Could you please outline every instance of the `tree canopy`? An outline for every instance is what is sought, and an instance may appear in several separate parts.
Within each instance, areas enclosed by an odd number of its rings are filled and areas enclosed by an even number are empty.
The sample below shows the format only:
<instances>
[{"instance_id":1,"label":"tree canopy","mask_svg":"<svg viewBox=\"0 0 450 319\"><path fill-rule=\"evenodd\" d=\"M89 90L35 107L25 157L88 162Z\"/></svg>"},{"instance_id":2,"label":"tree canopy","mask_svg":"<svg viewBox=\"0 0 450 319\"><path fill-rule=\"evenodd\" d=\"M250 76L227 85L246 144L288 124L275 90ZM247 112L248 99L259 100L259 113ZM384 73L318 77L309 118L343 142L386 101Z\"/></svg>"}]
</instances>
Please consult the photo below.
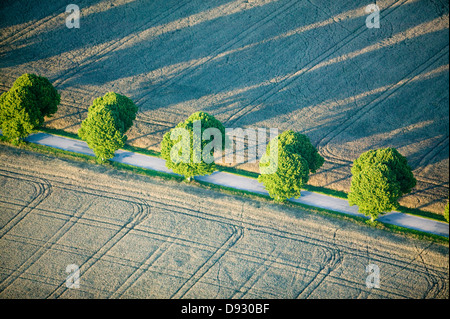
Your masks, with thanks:
<instances>
[{"instance_id":1,"label":"tree canopy","mask_svg":"<svg viewBox=\"0 0 450 319\"><path fill-rule=\"evenodd\" d=\"M407 163L407 159L403 156L394 148L383 148L385 149L371 150L361 154L359 158L354 161L351 171L352 177L350 191L348 195L349 205L358 205L359 211L374 220L381 214L399 208L398 199L405 194L409 193L416 184L416 180L413 175L411 168Z\"/></svg>"},{"instance_id":2,"label":"tree canopy","mask_svg":"<svg viewBox=\"0 0 450 319\"><path fill-rule=\"evenodd\" d=\"M82 123L78 134L82 139L86 141L88 145L94 152L99 161L105 161L113 157L116 150L124 146L127 139L126 133L131 127L136 116L138 109L136 105L127 97L114 92L110 92L101 97L97 98L89 108L87 117Z\"/></svg>"},{"instance_id":3,"label":"tree canopy","mask_svg":"<svg viewBox=\"0 0 450 319\"><path fill-rule=\"evenodd\" d=\"M0 125L4 135L13 142L17 143L22 139L26 137L35 129L42 125L46 116L50 116L55 113L60 102L60 95L50 82L44 77L33 74L24 74L17 78L10 90L4 93L0 97Z\"/></svg>"},{"instance_id":4,"label":"tree canopy","mask_svg":"<svg viewBox=\"0 0 450 319\"><path fill-rule=\"evenodd\" d=\"M291 130L288 130L279 135L278 142L281 149L286 151L292 154L296 154L300 155L307 161L310 173L315 173L324 163L324 158L319 154L317 150L311 142L308 136L295 132Z\"/></svg>"},{"instance_id":5,"label":"tree canopy","mask_svg":"<svg viewBox=\"0 0 450 319\"><path fill-rule=\"evenodd\" d=\"M448 201L444 209L444 217L447 222L449 222L449 203Z\"/></svg>"},{"instance_id":6,"label":"tree canopy","mask_svg":"<svg viewBox=\"0 0 450 319\"><path fill-rule=\"evenodd\" d=\"M263 183L270 196L277 201L283 201L293 197L298 198L301 194L301 188L308 182L310 173L314 173L324 164L324 159L312 144L307 136L290 130L284 132L269 142L265 153L261 159L259 164L261 173L258 179L259 182ZM276 172L264 173L266 167L276 163ZM278 148L278 152L270 151L274 148Z\"/></svg>"},{"instance_id":7,"label":"tree canopy","mask_svg":"<svg viewBox=\"0 0 450 319\"><path fill-rule=\"evenodd\" d=\"M194 176L208 175L214 172L216 168L215 162L212 160L214 148L209 148L205 154L206 146L211 143L206 139L203 138L206 130L211 129L215 129L219 136L214 136L217 148L223 150L225 143L225 129L221 122L207 113L203 112L196 112L165 134L161 144L161 157L166 160L166 167L170 169L175 173L182 175L189 179ZM212 155L210 161L205 161L205 155Z\"/></svg>"}]
</instances>

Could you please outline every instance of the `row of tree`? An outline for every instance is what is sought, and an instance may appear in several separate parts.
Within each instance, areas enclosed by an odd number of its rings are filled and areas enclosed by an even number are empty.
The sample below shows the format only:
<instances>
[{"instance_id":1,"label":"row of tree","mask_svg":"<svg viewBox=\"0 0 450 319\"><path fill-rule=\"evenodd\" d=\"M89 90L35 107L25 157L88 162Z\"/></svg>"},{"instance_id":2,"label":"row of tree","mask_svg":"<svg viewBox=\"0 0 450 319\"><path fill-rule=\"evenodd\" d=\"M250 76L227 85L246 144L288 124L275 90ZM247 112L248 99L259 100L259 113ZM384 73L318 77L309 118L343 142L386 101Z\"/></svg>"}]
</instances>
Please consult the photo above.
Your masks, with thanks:
<instances>
[{"instance_id":1,"label":"row of tree","mask_svg":"<svg viewBox=\"0 0 450 319\"><path fill-rule=\"evenodd\" d=\"M0 127L4 136L13 144L18 144L34 130L40 127L44 122L45 117L50 117L56 113L60 100L60 95L47 78L32 74L25 74L16 79L11 88L0 96ZM116 93L111 92L94 100L93 104L89 108L87 117L82 123L78 134L94 152L100 163L113 157L116 150L124 146L127 138L125 134L132 125L138 110L137 106L127 97Z\"/></svg>"},{"instance_id":2,"label":"row of tree","mask_svg":"<svg viewBox=\"0 0 450 319\"><path fill-rule=\"evenodd\" d=\"M398 199L408 193L415 187L416 181L406 158L393 148L384 148L365 152L354 161L351 171L352 175L350 191L348 195L349 204L358 206L360 212L375 220L380 214L399 208ZM301 190L309 179L309 175L318 171L324 163L324 159L319 153L306 135L289 130L280 134L268 143L266 150L259 163L261 173L258 179L264 186L274 200L282 202L291 198L298 198L301 194ZM33 74L24 74L16 80L10 90L0 95L0 126L5 137L15 144L19 143L34 130L43 124L45 117L53 116L60 102L60 95L47 79ZM124 146L127 138L126 133L132 126L138 110L137 106L127 97L110 91L102 97L97 98L89 108L87 117L82 123L78 134L94 152L99 162L103 162L114 157L115 151ZM195 159L194 144L213 157L216 150L212 148L208 149L207 141L201 139L205 130L214 129L222 135L219 151L224 151L226 138L225 129L221 122L205 112L196 112L164 135L161 145L161 157L166 160L166 166L174 172L184 176L189 180L194 176L211 174L217 169L214 161L205 162L203 158ZM189 133L189 157L183 161L175 160L184 156L183 149L177 145L183 137L172 138L175 129L183 129ZM275 161L278 167L275 172L264 174L264 168ZM200 137L194 134L194 124L199 121L201 125ZM448 203L444 214L448 222ZM271 152L272 148L277 148L277 152Z\"/></svg>"},{"instance_id":3,"label":"row of tree","mask_svg":"<svg viewBox=\"0 0 450 319\"><path fill-rule=\"evenodd\" d=\"M385 148L364 152L359 158L355 160L351 170L352 176L350 191L348 195L349 204L358 206L360 212L374 220L382 213L391 211L399 207L398 199L408 193L415 187L416 181L406 158L393 148ZM268 174L261 173L258 178L259 182L263 183L271 198L280 202L299 197L302 189L308 181L310 173L314 173L321 168L324 163L324 158L320 155L307 136L288 129L269 142L265 153L259 163L260 171L263 172L264 167L275 161L278 166L275 172ZM216 128L224 135L225 130L222 123L209 114L202 112L198 112L193 114L183 122L179 123L175 128L165 134L161 146L161 155L166 161L167 167L176 173L184 176L188 179L198 175L208 175L215 171L216 167L214 162L208 163L202 160L196 162L193 160L195 137L193 127L194 121L201 121L202 132L210 128ZM172 140L174 129L185 128L190 134L190 161L175 161L173 152L175 145L180 142L181 136ZM178 148L176 156L183 157L182 148ZM278 152L271 152L272 147L278 147ZM202 144L202 149L206 146L207 142L202 140ZM226 140L225 135L222 140ZM222 144L222 149L226 146ZM210 150L212 156L213 149Z\"/></svg>"}]
</instances>

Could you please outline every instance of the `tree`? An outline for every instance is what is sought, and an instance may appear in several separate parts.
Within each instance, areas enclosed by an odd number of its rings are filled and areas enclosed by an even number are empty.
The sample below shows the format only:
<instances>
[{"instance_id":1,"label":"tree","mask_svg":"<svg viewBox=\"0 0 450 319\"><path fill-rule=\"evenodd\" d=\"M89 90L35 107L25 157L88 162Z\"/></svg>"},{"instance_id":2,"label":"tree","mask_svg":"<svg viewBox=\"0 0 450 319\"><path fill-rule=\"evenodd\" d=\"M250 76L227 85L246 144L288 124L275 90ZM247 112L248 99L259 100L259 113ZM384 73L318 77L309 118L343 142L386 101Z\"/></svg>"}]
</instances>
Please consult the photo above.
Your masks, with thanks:
<instances>
[{"instance_id":1,"label":"tree","mask_svg":"<svg viewBox=\"0 0 450 319\"><path fill-rule=\"evenodd\" d=\"M78 133L81 138L86 141L88 145L94 152L99 162L103 162L113 157L116 150L124 146L127 139L126 133L131 127L136 116L138 109L136 105L127 97L113 92L109 92L102 97L97 98L89 108L87 117L82 123Z\"/></svg>"},{"instance_id":2,"label":"tree","mask_svg":"<svg viewBox=\"0 0 450 319\"><path fill-rule=\"evenodd\" d=\"M360 212L367 216L370 216L373 222L381 214L391 211L398 208L398 199L405 194L409 193L416 184L416 180L413 175L411 168L407 163L407 159L403 156L394 148L383 148L385 149L371 150L362 154L355 160L351 169L352 177L348 199L350 205L358 205Z\"/></svg>"},{"instance_id":3,"label":"tree","mask_svg":"<svg viewBox=\"0 0 450 319\"><path fill-rule=\"evenodd\" d=\"M266 148L266 152L261 159L259 165L261 173L257 181L263 183L270 196L277 201L284 201L293 197L298 198L301 194L301 188L308 182L310 173L314 173L324 164L324 159L310 141L308 137L302 134L290 130L284 132L271 141ZM273 165L275 162L277 167L275 172L268 173L264 173L265 169L268 165ZM278 152L271 152L271 148L278 148Z\"/></svg>"},{"instance_id":4,"label":"tree","mask_svg":"<svg viewBox=\"0 0 450 319\"><path fill-rule=\"evenodd\" d=\"M444 209L444 217L448 223L449 221L449 203L448 201Z\"/></svg>"},{"instance_id":5,"label":"tree","mask_svg":"<svg viewBox=\"0 0 450 319\"><path fill-rule=\"evenodd\" d=\"M279 154L279 162L277 172L270 174L261 174L258 179L258 181L263 183L271 198L280 202L293 197L298 198L300 195L302 186L307 183L309 179L309 170L307 161L300 155L282 150Z\"/></svg>"},{"instance_id":6,"label":"tree","mask_svg":"<svg viewBox=\"0 0 450 319\"><path fill-rule=\"evenodd\" d=\"M60 100L60 96L58 92L46 78L33 74L24 74L17 78L10 90L4 93L0 97L0 125L5 136L14 143L19 143L21 139L25 138L35 129L42 125L46 116L50 116L56 113Z\"/></svg>"},{"instance_id":7,"label":"tree","mask_svg":"<svg viewBox=\"0 0 450 319\"><path fill-rule=\"evenodd\" d=\"M324 163L324 158L319 154L317 150L306 135L296 132L289 130L280 134L278 140L280 148L292 154L299 154L307 161L310 173L315 173Z\"/></svg>"},{"instance_id":8,"label":"tree","mask_svg":"<svg viewBox=\"0 0 450 319\"><path fill-rule=\"evenodd\" d=\"M214 151L223 151L225 144L225 129L221 122L207 113L203 112L196 112L184 121L179 123L176 127L165 134L161 144L161 157L166 160L166 167L172 170L174 173L182 175L188 180L195 176L212 174L216 169L214 159ZM211 143L203 137L210 131L216 132L214 139ZM210 143L215 144L215 148L207 147ZM210 155L211 160L206 160L206 155Z\"/></svg>"}]
</instances>

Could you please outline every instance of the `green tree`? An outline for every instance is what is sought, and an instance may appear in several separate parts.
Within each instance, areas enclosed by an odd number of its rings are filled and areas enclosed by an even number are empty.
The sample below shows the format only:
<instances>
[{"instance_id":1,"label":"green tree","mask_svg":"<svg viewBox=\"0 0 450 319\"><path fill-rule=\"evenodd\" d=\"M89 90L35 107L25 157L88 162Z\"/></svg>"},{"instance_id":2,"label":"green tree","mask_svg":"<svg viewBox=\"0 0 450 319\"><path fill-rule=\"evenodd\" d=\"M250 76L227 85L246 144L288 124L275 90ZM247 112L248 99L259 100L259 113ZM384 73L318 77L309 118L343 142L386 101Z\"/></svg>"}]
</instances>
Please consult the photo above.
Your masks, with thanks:
<instances>
[{"instance_id":1,"label":"green tree","mask_svg":"<svg viewBox=\"0 0 450 319\"><path fill-rule=\"evenodd\" d=\"M278 168L276 173L268 174L262 174L258 177L258 181L263 183L271 198L277 201L281 202L293 197L298 198L301 193L301 188L309 181L309 170L307 161L300 155L281 150L281 153L278 154Z\"/></svg>"},{"instance_id":2,"label":"green tree","mask_svg":"<svg viewBox=\"0 0 450 319\"><path fill-rule=\"evenodd\" d=\"M259 164L261 173L257 181L263 183L270 196L277 201L281 202L293 197L298 198L301 194L301 188L308 182L310 173L314 173L324 164L324 159L312 144L307 136L290 130L284 132L271 141L266 148L266 152L261 159ZM276 172L264 173L265 168L269 165L273 165L273 163L277 163ZM278 147L278 152L270 152L273 147Z\"/></svg>"},{"instance_id":3,"label":"green tree","mask_svg":"<svg viewBox=\"0 0 450 319\"><path fill-rule=\"evenodd\" d=\"M306 135L295 132L291 130L288 130L279 135L278 139L279 147L283 150L287 151L288 153L300 155L307 161L310 173L315 173L324 163L324 158L319 154L317 150Z\"/></svg>"},{"instance_id":4,"label":"green tree","mask_svg":"<svg viewBox=\"0 0 450 319\"><path fill-rule=\"evenodd\" d=\"M113 157L116 150L124 146L127 139L126 133L131 127L136 116L138 109L136 105L127 97L114 92L110 92L101 97L97 98L89 108L87 117L82 123L78 133L81 138L86 141L88 145L93 151L99 161L103 162Z\"/></svg>"},{"instance_id":5,"label":"green tree","mask_svg":"<svg viewBox=\"0 0 450 319\"><path fill-rule=\"evenodd\" d=\"M189 180L195 176L209 175L216 170L216 165L213 159L214 155L214 151L222 151L225 146L225 129L221 122L207 113L203 112L196 112L184 121L179 123L176 127L165 134L161 144L161 156L166 162L166 167L172 170L174 173L182 175ZM210 129L215 129L219 136L214 136L214 140L210 142L204 138L205 131ZM216 148L212 148L205 152L207 145L215 142ZM205 155L211 155L211 161L205 161ZM180 132L180 134L175 133Z\"/></svg>"},{"instance_id":6,"label":"green tree","mask_svg":"<svg viewBox=\"0 0 450 319\"><path fill-rule=\"evenodd\" d=\"M5 136L14 143L18 143L35 129L42 125L46 116L49 117L55 113L60 102L60 96L58 92L46 78L33 74L24 74L17 78L10 90L4 93L0 97L0 126Z\"/></svg>"},{"instance_id":7,"label":"green tree","mask_svg":"<svg viewBox=\"0 0 450 319\"><path fill-rule=\"evenodd\" d=\"M444 209L444 217L448 223L449 221L449 203L448 201Z\"/></svg>"},{"instance_id":8,"label":"green tree","mask_svg":"<svg viewBox=\"0 0 450 319\"><path fill-rule=\"evenodd\" d=\"M371 150L361 154L359 158L354 161L351 171L352 175L350 190L348 197L349 205L358 205L360 212L367 216L370 216L373 222L381 214L391 211L398 208L398 199L405 194L409 193L416 184L416 180L413 175L411 168L407 163L407 159L403 156L394 148L383 148L385 149Z\"/></svg>"}]
</instances>

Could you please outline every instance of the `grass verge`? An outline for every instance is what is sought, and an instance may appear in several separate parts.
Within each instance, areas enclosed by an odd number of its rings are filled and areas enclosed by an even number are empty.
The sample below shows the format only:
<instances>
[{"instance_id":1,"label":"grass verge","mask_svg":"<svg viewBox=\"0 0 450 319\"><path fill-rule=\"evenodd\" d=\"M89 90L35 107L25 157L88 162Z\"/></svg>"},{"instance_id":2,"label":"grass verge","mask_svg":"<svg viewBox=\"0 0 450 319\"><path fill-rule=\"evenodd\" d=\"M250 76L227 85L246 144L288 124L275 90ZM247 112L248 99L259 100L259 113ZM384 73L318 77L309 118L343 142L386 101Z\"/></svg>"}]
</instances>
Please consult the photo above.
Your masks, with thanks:
<instances>
[{"instance_id":1,"label":"grass verge","mask_svg":"<svg viewBox=\"0 0 450 319\"><path fill-rule=\"evenodd\" d=\"M110 161L105 165L108 165L115 168L116 169L142 175L153 177L157 177L165 179L175 180L176 181L181 182L185 180L184 177L179 176L166 173L148 169L146 169L130 165L117 162Z\"/></svg>"}]
</instances>

